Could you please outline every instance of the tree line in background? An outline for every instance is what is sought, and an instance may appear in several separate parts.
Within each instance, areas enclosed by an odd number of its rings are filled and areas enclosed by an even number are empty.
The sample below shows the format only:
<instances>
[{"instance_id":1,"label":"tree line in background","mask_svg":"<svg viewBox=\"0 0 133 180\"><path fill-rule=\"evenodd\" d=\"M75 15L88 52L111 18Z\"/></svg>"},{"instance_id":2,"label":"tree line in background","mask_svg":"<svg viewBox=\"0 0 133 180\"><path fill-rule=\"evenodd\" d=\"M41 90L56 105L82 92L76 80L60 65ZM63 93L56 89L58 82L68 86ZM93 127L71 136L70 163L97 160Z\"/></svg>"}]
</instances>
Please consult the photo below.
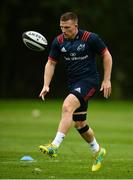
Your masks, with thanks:
<instances>
[{"instance_id":1,"label":"tree line in background","mask_svg":"<svg viewBox=\"0 0 133 180\"><path fill-rule=\"evenodd\" d=\"M61 14L68 11L73 11L78 14L80 28L94 32L100 35L105 41L113 57L113 62L112 83L113 89L112 98L117 99L133 99L133 84L132 71L133 67L132 52L133 12L133 1L131 0L122 1L102 0L101 1L97 0L59 0L55 1L51 0L5 0L0 2L0 48L1 52L0 69L0 97L3 98L26 98L26 97L30 98L37 97L43 85L43 71L47 58L51 43L54 37L60 33L59 20ZM31 51L25 47L22 41L22 32L32 30L42 33L47 39L49 43L46 51L40 53ZM53 81L51 85L51 90L50 97L61 97L68 91L65 87L65 81L66 77L64 68L63 67L63 61L57 67ZM97 60L98 64L98 69L102 75L102 64L99 57Z\"/></svg>"}]
</instances>

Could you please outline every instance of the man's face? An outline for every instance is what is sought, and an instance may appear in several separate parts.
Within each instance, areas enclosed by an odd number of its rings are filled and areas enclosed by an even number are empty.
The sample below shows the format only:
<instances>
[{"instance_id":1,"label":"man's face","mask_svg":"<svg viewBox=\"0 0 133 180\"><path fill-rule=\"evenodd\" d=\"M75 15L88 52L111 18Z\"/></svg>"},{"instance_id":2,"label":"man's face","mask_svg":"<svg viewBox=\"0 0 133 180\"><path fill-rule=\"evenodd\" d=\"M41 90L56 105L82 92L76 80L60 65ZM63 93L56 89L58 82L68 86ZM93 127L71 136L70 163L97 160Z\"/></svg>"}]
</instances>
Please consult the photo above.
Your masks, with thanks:
<instances>
[{"instance_id":1,"label":"man's face","mask_svg":"<svg viewBox=\"0 0 133 180\"><path fill-rule=\"evenodd\" d=\"M77 22L76 22L72 20L67 20L69 21L60 21L60 26L63 33L64 37L69 39L73 39L77 33L78 29L76 28L78 27Z\"/></svg>"}]
</instances>

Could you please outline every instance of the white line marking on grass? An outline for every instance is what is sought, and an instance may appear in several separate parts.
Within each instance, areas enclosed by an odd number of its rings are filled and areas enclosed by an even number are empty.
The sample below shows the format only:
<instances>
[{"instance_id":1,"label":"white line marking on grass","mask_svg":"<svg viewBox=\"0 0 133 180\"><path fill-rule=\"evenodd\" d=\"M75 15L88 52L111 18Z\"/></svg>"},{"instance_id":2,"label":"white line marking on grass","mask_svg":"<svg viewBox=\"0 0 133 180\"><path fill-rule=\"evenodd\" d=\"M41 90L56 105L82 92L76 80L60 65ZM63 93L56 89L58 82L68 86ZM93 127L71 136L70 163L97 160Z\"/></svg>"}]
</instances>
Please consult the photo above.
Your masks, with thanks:
<instances>
[{"instance_id":1,"label":"white line marking on grass","mask_svg":"<svg viewBox=\"0 0 133 180\"><path fill-rule=\"evenodd\" d=\"M26 164L37 163L35 162L40 163L72 163L76 162L74 163L79 162L83 162L83 163L87 162L87 160L82 160L84 159L80 160L82 159L76 160L65 160L61 159L63 160L43 160L39 161L41 160L28 162L26 160L25 162L19 161L4 161L0 162L0 164ZM122 158L124 159L120 158L118 159L114 159L110 161L116 161L114 162L119 161L132 161L132 159L126 159ZM91 160L88 159L89 162Z\"/></svg>"}]
</instances>

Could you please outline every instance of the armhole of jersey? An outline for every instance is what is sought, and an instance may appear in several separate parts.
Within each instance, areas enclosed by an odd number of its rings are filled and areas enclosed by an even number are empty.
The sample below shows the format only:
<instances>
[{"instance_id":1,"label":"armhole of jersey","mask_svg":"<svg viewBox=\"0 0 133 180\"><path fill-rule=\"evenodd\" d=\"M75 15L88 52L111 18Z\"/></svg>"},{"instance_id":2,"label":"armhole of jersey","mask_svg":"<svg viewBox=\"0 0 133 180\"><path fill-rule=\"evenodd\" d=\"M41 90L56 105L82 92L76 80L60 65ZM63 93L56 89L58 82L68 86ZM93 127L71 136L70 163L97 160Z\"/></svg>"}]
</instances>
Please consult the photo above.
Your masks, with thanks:
<instances>
[{"instance_id":1,"label":"armhole of jersey","mask_svg":"<svg viewBox=\"0 0 133 180\"><path fill-rule=\"evenodd\" d=\"M57 63L58 61L52 57L50 56L48 56L48 60L53 61Z\"/></svg>"},{"instance_id":2,"label":"armhole of jersey","mask_svg":"<svg viewBox=\"0 0 133 180\"><path fill-rule=\"evenodd\" d=\"M81 40L86 42L88 39L91 33L92 32L84 31L84 32L82 36Z\"/></svg>"},{"instance_id":3,"label":"armhole of jersey","mask_svg":"<svg viewBox=\"0 0 133 180\"><path fill-rule=\"evenodd\" d=\"M62 44L64 40L63 35L64 34L61 34L57 36L57 40L59 44Z\"/></svg>"},{"instance_id":4,"label":"armhole of jersey","mask_svg":"<svg viewBox=\"0 0 133 180\"><path fill-rule=\"evenodd\" d=\"M101 55L102 56L103 56L106 50L107 52L108 50L108 48L106 46L103 50L102 48Z\"/></svg>"}]
</instances>

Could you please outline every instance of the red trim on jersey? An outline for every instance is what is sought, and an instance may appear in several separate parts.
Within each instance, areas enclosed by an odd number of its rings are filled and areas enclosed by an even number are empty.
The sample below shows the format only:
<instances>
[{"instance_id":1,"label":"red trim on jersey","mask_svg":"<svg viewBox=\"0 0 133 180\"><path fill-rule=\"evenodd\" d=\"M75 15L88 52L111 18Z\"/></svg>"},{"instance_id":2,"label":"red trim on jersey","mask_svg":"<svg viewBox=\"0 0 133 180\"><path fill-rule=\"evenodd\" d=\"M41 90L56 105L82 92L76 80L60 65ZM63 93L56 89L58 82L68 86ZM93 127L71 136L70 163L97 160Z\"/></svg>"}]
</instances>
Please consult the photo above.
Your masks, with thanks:
<instances>
[{"instance_id":1,"label":"red trim on jersey","mask_svg":"<svg viewBox=\"0 0 133 180\"><path fill-rule=\"evenodd\" d=\"M59 44L62 44L64 40L63 35L64 34L61 34L57 36L57 41L58 39Z\"/></svg>"},{"instance_id":2,"label":"red trim on jersey","mask_svg":"<svg viewBox=\"0 0 133 180\"><path fill-rule=\"evenodd\" d=\"M58 62L58 61L54 59L54 58L49 56L48 59L49 60L53 61Z\"/></svg>"},{"instance_id":3,"label":"red trim on jersey","mask_svg":"<svg viewBox=\"0 0 133 180\"><path fill-rule=\"evenodd\" d=\"M86 31L85 31L82 36L81 40L86 41L87 41L91 33Z\"/></svg>"},{"instance_id":4,"label":"red trim on jersey","mask_svg":"<svg viewBox=\"0 0 133 180\"><path fill-rule=\"evenodd\" d=\"M96 89L95 88L91 88L87 94L84 98L85 102L86 101L93 96L96 91Z\"/></svg>"},{"instance_id":5,"label":"red trim on jersey","mask_svg":"<svg viewBox=\"0 0 133 180\"><path fill-rule=\"evenodd\" d=\"M108 48L104 48L105 49L102 49L101 54L102 56L105 52L106 50L107 52Z\"/></svg>"}]
</instances>

